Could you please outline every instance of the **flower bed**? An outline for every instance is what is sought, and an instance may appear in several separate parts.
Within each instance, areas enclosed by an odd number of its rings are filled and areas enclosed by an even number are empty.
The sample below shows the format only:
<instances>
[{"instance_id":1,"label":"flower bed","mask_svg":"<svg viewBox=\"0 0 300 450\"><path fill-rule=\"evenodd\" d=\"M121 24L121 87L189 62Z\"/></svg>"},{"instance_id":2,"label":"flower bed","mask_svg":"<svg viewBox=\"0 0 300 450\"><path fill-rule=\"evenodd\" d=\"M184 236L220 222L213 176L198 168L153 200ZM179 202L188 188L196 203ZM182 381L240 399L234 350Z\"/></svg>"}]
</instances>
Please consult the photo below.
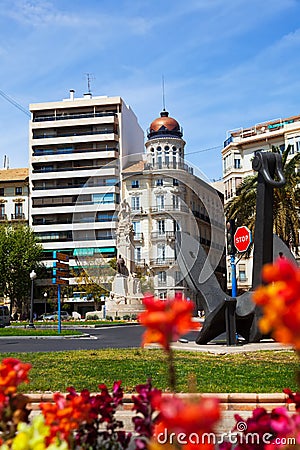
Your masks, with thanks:
<instances>
[{"instance_id":1,"label":"flower bed","mask_svg":"<svg viewBox=\"0 0 300 450\"><path fill-rule=\"evenodd\" d=\"M115 381L110 393L105 384L99 384L99 392L92 394L86 389L79 393L70 387L67 394L54 393L51 399L44 397L39 404L39 412L29 421L31 398L17 392L18 386L23 382L28 383L30 365L13 358L5 358L0 365L0 425L2 450L107 449L147 449L151 450L170 449L212 449L263 450L287 448L300 448L300 393L293 393L287 388L280 397L266 394L230 394L226 396L165 394L153 387L150 380L136 387L136 392L130 399L123 395L121 381ZM263 278L268 284L257 290L253 299L262 307L264 314L260 324L265 332L272 332L280 341L294 345L296 351L300 352L300 270L284 259L279 259L273 266L269 265L264 269ZM169 369L169 384L176 393L176 366L170 343L196 326L191 317L192 304L178 295L172 300L162 301L150 296L145 296L144 303L147 310L140 315L140 322L147 328L142 344L158 343L164 348ZM238 404L240 413L235 415L235 424L232 430L218 431L218 423L226 411L234 410ZM132 432L124 427L117 410L128 410L129 404L132 409ZM272 405L263 405L263 399L273 400ZM247 407L243 395L247 397L247 405L251 404L251 410Z\"/></svg>"}]
</instances>

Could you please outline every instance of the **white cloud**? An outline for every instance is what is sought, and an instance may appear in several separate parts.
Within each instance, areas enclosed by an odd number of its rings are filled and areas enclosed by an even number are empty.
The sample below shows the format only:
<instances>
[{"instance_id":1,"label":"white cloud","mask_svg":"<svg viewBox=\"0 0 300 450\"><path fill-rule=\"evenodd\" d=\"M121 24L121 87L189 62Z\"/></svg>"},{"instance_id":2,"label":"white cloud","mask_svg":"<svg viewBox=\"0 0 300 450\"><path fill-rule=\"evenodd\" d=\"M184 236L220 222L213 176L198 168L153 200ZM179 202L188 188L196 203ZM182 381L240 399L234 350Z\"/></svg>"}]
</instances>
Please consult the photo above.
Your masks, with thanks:
<instances>
[{"instance_id":1,"label":"white cloud","mask_svg":"<svg viewBox=\"0 0 300 450\"><path fill-rule=\"evenodd\" d=\"M6 9L1 11L3 15L16 21L23 25L27 25L33 27L41 27L46 25L77 26L80 22L79 18L69 11L66 13L59 11L54 8L52 3L46 0L15 0L7 3Z\"/></svg>"}]
</instances>

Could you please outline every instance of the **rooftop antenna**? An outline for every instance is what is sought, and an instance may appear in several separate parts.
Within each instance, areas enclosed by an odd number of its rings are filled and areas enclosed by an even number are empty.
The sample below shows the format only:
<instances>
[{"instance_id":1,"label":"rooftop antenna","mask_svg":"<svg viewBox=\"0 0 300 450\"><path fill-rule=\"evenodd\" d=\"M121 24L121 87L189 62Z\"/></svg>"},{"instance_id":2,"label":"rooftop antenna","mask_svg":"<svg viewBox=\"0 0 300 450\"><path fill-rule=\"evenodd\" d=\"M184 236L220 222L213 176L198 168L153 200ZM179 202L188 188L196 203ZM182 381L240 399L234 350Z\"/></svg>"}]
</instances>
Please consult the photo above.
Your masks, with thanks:
<instances>
[{"instance_id":1,"label":"rooftop antenna","mask_svg":"<svg viewBox=\"0 0 300 450\"><path fill-rule=\"evenodd\" d=\"M88 93L91 94L91 80L94 80L95 79L91 73L86 73L85 76L86 74L87 81Z\"/></svg>"},{"instance_id":2,"label":"rooftop antenna","mask_svg":"<svg viewBox=\"0 0 300 450\"><path fill-rule=\"evenodd\" d=\"M164 79L164 75L162 75L162 97L163 107L163 111L165 111L165 86Z\"/></svg>"}]
</instances>

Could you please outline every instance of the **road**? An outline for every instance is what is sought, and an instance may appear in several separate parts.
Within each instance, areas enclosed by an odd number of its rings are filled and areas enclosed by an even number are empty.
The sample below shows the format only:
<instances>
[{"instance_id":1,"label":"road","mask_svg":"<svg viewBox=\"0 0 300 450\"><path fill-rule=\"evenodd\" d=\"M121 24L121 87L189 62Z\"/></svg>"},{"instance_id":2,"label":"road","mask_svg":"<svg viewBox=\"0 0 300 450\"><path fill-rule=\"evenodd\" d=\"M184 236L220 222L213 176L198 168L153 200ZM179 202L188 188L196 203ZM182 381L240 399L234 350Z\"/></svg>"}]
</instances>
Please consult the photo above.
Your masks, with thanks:
<instances>
[{"instance_id":1,"label":"road","mask_svg":"<svg viewBox=\"0 0 300 450\"><path fill-rule=\"evenodd\" d=\"M41 352L73 350L85 350L107 348L122 348L139 347L141 342L141 338L143 331L142 327L135 325L128 325L119 327L80 329L77 330L87 334L86 338L70 337L52 338L50 337L38 338L33 337L29 338L20 337L6 338L0 338L0 353L7 352Z\"/></svg>"},{"instance_id":2,"label":"road","mask_svg":"<svg viewBox=\"0 0 300 450\"><path fill-rule=\"evenodd\" d=\"M88 335L84 338L61 337L51 338L50 337L38 338L15 337L11 338L0 338L0 353L17 352L41 352L79 350L84 350L112 348L137 348L141 346L142 335L145 329L138 325L125 325L127 326L103 328L77 329ZM191 341L195 340L196 335L192 332L184 337L191 338Z\"/></svg>"}]
</instances>

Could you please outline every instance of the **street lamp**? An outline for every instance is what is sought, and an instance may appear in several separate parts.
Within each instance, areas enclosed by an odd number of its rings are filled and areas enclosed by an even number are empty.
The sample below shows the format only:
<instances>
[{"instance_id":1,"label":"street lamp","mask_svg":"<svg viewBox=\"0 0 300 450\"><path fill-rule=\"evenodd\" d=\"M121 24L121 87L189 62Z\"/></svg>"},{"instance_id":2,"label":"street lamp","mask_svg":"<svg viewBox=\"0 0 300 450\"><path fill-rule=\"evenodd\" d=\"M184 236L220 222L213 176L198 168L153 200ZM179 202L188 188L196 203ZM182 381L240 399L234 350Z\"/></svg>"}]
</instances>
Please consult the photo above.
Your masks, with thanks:
<instances>
[{"instance_id":1,"label":"street lamp","mask_svg":"<svg viewBox=\"0 0 300 450\"><path fill-rule=\"evenodd\" d=\"M44 293L45 305L45 315L47 311L46 312L47 306L47 292Z\"/></svg>"},{"instance_id":2,"label":"street lamp","mask_svg":"<svg viewBox=\"0 0 300 450\"><path fill-rule=\"evenodd\" d=\"M34 280L36 277L37 276L34 270L32 270L31 274L30 272L31 286L31 295L30 312L30 321L28 325L29 328L35 328L33 321L33 312L34 288Z\"/></svg>"}]
</instances>

